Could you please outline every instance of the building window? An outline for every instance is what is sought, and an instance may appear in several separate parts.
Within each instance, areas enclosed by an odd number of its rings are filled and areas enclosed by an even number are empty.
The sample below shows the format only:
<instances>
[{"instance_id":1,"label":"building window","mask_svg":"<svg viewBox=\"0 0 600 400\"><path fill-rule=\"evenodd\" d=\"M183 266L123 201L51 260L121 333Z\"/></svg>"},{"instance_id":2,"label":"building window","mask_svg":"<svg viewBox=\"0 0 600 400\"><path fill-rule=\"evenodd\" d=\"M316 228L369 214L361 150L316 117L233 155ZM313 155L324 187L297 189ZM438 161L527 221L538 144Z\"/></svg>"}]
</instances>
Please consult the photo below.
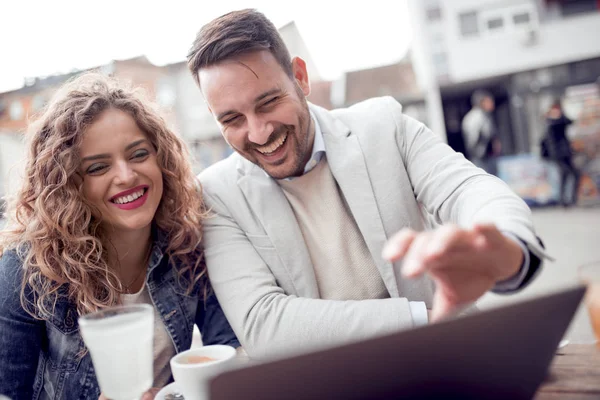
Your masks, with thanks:
<instances>
[{"instance_id":1,"label":"building window","mask_svg":"<svg viewBox=\"0 0 600 400\"><path fill-rule=\"evenodd\" d=\"M444 76L448 75L449 70L447 53L443 52L437 52L432 55L432 60L434 67L435 72L438 77Z\"/></svg>"},{"instance_id":2,"label":"building window","mask_svg":"<svg viewBox=\"0 0 600 400\"><path fill-rule=\"evenodd\" d=\"M559 2L559 6L561 11L562 16L568 16L585 13L594 12L598 12L600 7L597 0L567 0Z\"/></svg>"},{"instance_id":3,"label":"building window","mask_svg":"<svg viewBox=\"0 0 600 400\"><path fill-rule=\"evenodd\" d=\"M12 102L10 106L9 113L11 120L20 120L23 118L24 114L24 109L22 104L21 101L17 100Z\"/></svg>"},{"instance_id":4,"label":"building window","mask_svg":"<svg viewBox=\"0 0 600 400\"><path fill-rule=\"evenodd\" d=\"M438 6L439 7L434 7L426 9L426 14L427 20L433 22L438 21L442 19L442 12L440 7Z\"/></svg>"},{"instance_id":5,"label":"building window","mask_svg":"<svg viewBox=\"0 0 600 400\"><path fill-rule=\"evenodd\" d=\"M487 21L487 26L488 30L493 31L500 29L504 26L504 21L502 17L494 17L496 18L492 18Z\"/></svg>"},{"instance_id":6,"label":"building window","mask_svg":"<svg viewBox=\"0 0 600 400\"><path fill-rule=\"evenodd\" d=\"M521 12L523 13L518 13L513 15L513 21L515 25L519 26L525 24L529 24L531 17L529 13L527 12Z\"/></svg>"},{"instance_id":7,"label":"building window","mask_svg":"<svg viewBox=\"0 0 600 400\"><path fill-rule=\"evenodd\" d=\"M32 101L32 108L34 112L40 111L45 105L46 103L44 96L40 95L35 95Z\"/></svg>"},{"instance_id":8,"label":"building window","mask_svg":"<svg viewBox=\"0 0 600 400\"><path fill-rule=\"evenodd\" d=\"M176 95L175 90L171 85L165 82L163 82L158 85L157 94L157 100L160 106L165 107L172 107L175 103L176 99Z\"/></svg>"},{"instance_id":9,"label":"building window","mask_svg":"<svg viewBox=\"0 0 600 400\"><path fill-rule=\"evenodd\" d=\"M477 35L479 33L478 20L478 15L476 11L461 13L459 16L460 28L461 34L466 37L473 36Z\"/></svg>"}]
</instances>

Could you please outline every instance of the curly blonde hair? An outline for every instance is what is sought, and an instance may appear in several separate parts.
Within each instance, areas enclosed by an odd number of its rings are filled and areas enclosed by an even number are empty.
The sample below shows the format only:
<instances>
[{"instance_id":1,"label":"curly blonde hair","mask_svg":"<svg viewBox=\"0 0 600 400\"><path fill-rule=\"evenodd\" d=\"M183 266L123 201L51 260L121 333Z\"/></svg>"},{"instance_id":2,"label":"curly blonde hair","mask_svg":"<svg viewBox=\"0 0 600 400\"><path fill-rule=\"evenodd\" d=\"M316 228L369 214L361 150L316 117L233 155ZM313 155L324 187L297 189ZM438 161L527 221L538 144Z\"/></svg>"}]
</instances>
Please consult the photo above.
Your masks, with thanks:
<instances>
[{"instance_id":1,"label":"curly blonde hair","mask_svg":"<svg viewBox=\"0 0 600 400\"><path fill-rule=\"evenodd\" d=\"M93 207L82 195L82 181L78 174L80 167L79 151L84 132L104 110L111 108L122 110L132 116L156 150L158 163L163 176L163 194L153 222L154 226L167 234L168 244L165 253L190 293L199 281L205 282L206 271L200 247L202 223L205 213L197 182L191 170L187 147L168 127L153 104L140 93L100 74L90 73L78 77L67 83L58 91L40 116L30 124L26 137L28 150L24 176L19 191L8 202L8 225L0 236L0 254L9 249L15 249L24 262L24 270L21 299L24 308L37 318L46 318L53 313L56 302L61 296L67 296L69 301L75 304L80 315L118 304L122 286L114 272L109 267L106 249L110 244ZM27 300L26 291L33 293L33 300Z\"/></svg>"}]
</instances>

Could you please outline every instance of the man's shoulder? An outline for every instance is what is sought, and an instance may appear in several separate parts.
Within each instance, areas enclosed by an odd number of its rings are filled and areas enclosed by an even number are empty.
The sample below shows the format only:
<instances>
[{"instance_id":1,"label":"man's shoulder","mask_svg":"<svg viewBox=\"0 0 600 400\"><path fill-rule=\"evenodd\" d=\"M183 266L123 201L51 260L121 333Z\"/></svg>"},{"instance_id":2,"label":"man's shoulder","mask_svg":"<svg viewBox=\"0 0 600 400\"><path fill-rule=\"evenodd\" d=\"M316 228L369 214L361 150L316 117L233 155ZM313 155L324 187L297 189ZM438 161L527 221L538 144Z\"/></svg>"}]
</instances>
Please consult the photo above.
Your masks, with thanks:
<instances>
[{"instance_id":1,"label":"man's shoulder","mask_svg":"<svg viewBox=\"0 0 600 400\"><path fill-rule=\"evenodd\" d=\"M376 132L385 133L396 129L402 118L402 105L393 98L389 96L368 99L352 105L346 108L342 108L331 111L333 118L339 120L355 134L360 135L367 134L371 136Z\"/></svg>"},{"instance_id":2,"label":"man's shoulder","mask_svg":"<svg viewBox=\"0 0 600 400\"><path fill-rule=\"evenodd\" d=\"M477 108L473 108L467 113L463 119L462 124L463 129L469 130L474 129L478 129L480 128L473 125L479 125L482 123L484 115L481 109Z\"/></svg>"},{"instance_id":3,"label":"man's shoulder","mask_svg":"<svg viewBox=\"0 0 600 400\"><path fill-rule=\"evenodd\" d=\"M235 152L228 157L206 168L198 175L198 179L201 183L203 192L211 193L218 192L220 188L228 187L232 185L235 185L239 177L239 169L243 167L244 159Z\"/></svg>"},{"instance_id":4,"label":"man's shoulder","mask_svg":"<svg viewBox=\"0 0 600 400\"><path fill-rule=\"evenodd\" d=\"M387 113L392 112L402 113L402 105L391 96L383 96L381 97L373 97L354 104L348 107L336 109L331 112L336 116L340 117L356 115L371 115L375 112Z\"/></svg>"}]
</instances>

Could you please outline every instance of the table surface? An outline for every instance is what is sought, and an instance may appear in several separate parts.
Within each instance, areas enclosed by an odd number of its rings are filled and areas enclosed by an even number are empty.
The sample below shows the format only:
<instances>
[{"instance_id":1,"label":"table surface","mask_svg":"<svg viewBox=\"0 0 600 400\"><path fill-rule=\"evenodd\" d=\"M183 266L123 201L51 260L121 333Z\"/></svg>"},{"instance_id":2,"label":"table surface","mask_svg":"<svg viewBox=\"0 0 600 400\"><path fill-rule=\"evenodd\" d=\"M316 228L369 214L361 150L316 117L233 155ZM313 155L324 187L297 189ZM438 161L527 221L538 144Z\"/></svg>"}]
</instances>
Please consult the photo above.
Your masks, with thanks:
<instances>
[{"instance_id":1,"label":"table surface","mask_svg":"<svg viewBox=\"0 0 600 400\"><path fill-rule=\"evenodd\" d=\"M550 368L550 372L547 379L540 387L534 399L537 400L551 400L566 399L583 400L600 399L600 348L593 344L570 344L565 347L558 350Z\"/></svg>"}]
</instances>

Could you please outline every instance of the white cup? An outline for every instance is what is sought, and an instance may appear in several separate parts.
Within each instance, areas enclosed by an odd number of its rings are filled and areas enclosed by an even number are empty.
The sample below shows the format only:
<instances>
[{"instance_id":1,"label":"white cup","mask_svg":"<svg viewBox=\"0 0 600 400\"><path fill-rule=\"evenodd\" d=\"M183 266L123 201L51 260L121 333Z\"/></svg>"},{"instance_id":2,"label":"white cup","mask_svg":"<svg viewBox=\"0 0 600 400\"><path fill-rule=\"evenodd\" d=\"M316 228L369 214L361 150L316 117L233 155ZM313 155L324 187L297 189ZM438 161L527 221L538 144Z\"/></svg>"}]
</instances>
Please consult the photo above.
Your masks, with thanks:
<instances>
[{"instance_id":1,"label":"white cup","mask_svg":"<svg viewBox=\"0 0 600 400\"><path fill-rule=\"evenodd\" d=\"M225 345L211 345L185 351L173 357L170 361L171 370L177 386L186 400L207 400L209 397L209 380L220 373L225 371L234 366L236 351L233 347ZM199 362L190 362L196 357L207 357L215 360L197 363Z\"/></svg>"},{"instance_id":2,"label":"white cup","mask_svg":"<svg viewBox=\"0 0 600 400\"><path fill-rule=\"evenodd\" d=\"M115 400L122 400L139 399L145 392L151 388L153 380L153 357L154 311L153 307L147 304L136 304L132 305L112 307L93 313L85 315L79 318L79 325L82 337L90 353L99 385L104 395L108 398Z\"/></svg>"}]
</instances>

